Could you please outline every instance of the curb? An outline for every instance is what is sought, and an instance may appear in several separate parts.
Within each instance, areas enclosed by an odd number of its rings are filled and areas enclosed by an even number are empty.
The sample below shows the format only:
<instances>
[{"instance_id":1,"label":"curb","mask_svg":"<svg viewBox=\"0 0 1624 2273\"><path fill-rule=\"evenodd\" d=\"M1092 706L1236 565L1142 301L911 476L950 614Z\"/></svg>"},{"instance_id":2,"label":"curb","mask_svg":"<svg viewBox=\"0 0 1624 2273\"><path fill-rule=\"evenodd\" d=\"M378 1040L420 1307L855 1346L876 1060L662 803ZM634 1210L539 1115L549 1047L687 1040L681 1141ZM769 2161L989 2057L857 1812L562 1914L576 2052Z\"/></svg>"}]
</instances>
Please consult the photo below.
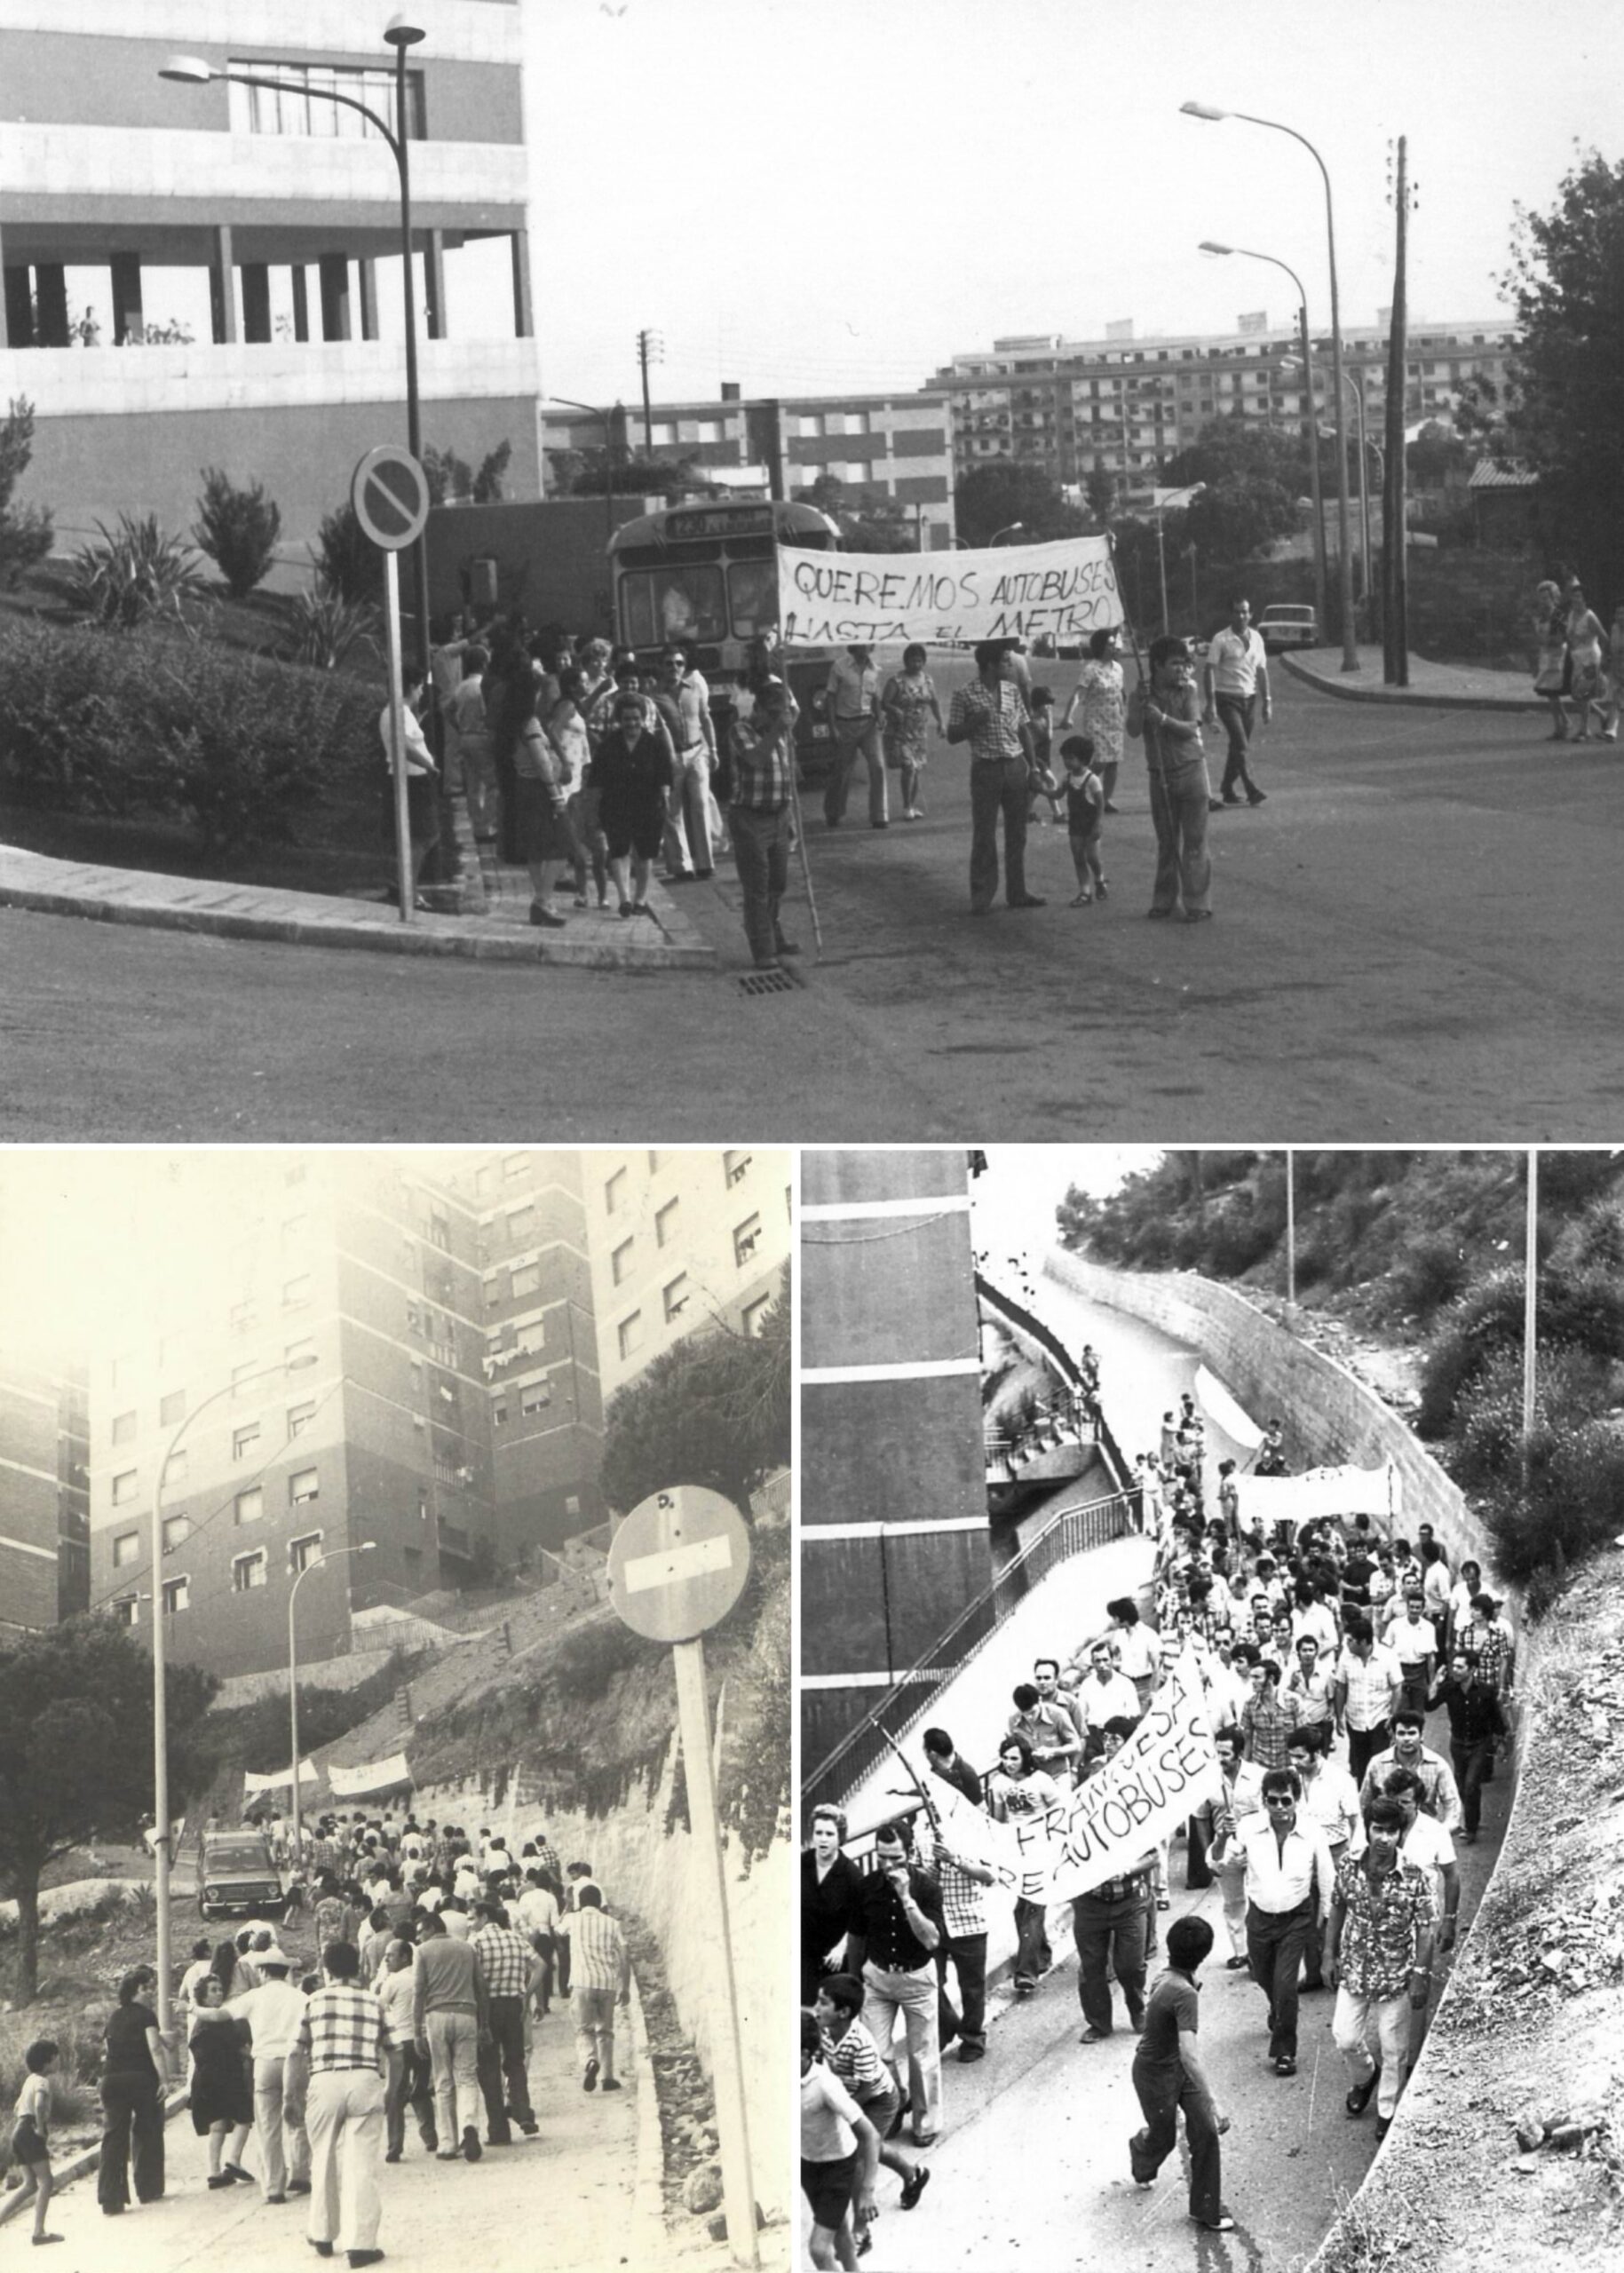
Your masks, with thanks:
<instances>
[{"instance_id":1,"label":"curb","mask_svg":"<svg viewBox=\"0 0 1624 2273\"><path fill-rule=\"evenodd\" d=\"M360 912L368 903L324 899L316 894L275 894L285 910L256 912L253 893L140 871L76 870L74 865L6 848L0 850L0 907L230 939L470 960L640 971L717 969L717 954L680 915L669 919L681 935L643 945L503 931L470 929L457 918L429 916L411 926Z\"/></svg>"},{"instance_id":2,"label":"curb","mask_svg":"<svg viewBox=\"0 0 1624 2273\"><path fill-rule=\"evenodd\" d=\"M660 2262L669 2245L663 2206L663 2148L655 2079L638 1985L634 1973L631 1978L628 2013L630 2044L639 2073L633 2194L634 2241L632 2263L652 2266Z\"/></svg>"},{"instance_id":3,"label":"curb","mask_svg":"<svg viewBox=\"0 0 1624 2273\"><path fill-rule=\"evenodd\" d=\"M51 2174L53 2193L70 2182L96 2170L100 2159L100 2148L99 2144L83 2150L66 2164L52 2165ZM4 2225L28 2205L31 2209L34 2198L12 2192L0 2204L0 2227ZM164 2123L190 2106L189 2089L182 2088L165 2102Z\"/></svg>"},{"instance_id":4,"label":"curb","mask_svg":"<svg viewBox=\"0 0 1624 2273\"><path fill-rule=\"evenodd\" d=\"M1347 685L1320 675L1283 651L1272 659L1300 683L1341 700L1398 706L1538 715L1546 707L1538 697L1455 694L1420 692L1408 688Z\"/></svg>"}]
</instances>

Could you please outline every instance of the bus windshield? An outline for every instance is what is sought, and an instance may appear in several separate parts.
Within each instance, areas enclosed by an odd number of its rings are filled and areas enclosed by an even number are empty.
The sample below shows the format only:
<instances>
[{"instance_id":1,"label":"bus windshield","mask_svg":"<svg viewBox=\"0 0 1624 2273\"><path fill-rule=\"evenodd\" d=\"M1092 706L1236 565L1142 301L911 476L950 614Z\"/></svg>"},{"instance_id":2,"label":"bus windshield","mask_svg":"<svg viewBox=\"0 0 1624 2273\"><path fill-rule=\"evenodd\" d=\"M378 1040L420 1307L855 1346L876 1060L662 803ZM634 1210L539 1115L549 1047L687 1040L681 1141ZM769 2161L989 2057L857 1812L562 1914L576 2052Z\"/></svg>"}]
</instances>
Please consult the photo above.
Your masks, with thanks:
<instances>
[{"instance_id":1,"label":"bus windshield","mask_svg":"<svg viewBox=\"0 0 1624 2273\"><path fill-rule=\"evenodd\" d=\"M795 501L760 501L677 505L621 527L611 542L621 638L635 649L645 650L679 642L722 652L716 660L725 668L738 668L744 645L777 623L775 545L779 541L825 550L838 545L838 529L822 512Z\"/></svg>"},{"instance_id":2,"label":"bus windshield","mask_svg":"<svg viewBox=\"0 0 1624 2273\"><path fill-rule=\"evenodd\" d=\"M725 638L727 631L722 571L718 565L696 565L627 573L621 590L626 642L638 647L661 645L678 639L713 642Z\"/></svg>"}]
</instances>

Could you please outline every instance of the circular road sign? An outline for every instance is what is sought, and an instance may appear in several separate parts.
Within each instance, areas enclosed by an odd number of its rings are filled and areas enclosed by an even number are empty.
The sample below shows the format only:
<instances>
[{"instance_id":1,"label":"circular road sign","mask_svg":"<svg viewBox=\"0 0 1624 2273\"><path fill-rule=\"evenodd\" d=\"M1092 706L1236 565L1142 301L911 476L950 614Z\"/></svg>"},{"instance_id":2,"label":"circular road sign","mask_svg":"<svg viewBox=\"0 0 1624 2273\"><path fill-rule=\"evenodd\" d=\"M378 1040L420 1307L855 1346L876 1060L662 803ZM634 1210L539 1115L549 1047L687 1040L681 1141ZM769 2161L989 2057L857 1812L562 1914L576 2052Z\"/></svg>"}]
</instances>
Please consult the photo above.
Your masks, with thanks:
<instances>
[{"instance_id":1,"label":"circular road sign","mask_svg":"<svg viewBox=\"0 0 1624 2273\"><path fill-rule=\"evenodd\" d=\"M430 501L426 478L419 462L405 448L385 443L368 451L358 463L352 482L352 501L363 532L382 549L397 551L414 543L425 526Z\"/></svg>"},{"instance_id":2,"label":"circular road sign","mask_svg":"<svg viewBox=\"0 0 1624 2273\"><path fill-rule=\"evenodd\" d=\"M676 1485L643 1500L620 1526L609 1549L608 1573L613 1604L623 1621L649 1638L671 1643L692 1640L717 1624L735 1604L748 1579L750 1551L748 1528L734 1505L717 1492L694 1485Z\"/></svg>"}]
</instances>

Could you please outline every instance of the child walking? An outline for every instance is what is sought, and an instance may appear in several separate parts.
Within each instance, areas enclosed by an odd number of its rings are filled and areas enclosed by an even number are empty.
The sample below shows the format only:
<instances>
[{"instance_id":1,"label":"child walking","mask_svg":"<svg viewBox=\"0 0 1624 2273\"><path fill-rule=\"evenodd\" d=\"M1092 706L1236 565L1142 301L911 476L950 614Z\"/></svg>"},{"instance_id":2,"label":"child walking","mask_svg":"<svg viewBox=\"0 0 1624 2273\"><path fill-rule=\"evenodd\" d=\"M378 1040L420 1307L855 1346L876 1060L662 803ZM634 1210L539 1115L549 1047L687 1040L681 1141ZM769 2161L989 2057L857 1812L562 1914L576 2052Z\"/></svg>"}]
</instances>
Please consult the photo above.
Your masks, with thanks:
<instances>
[{"instance_id":1,"label":"child walking","mask_svg":"<svg viewBox=\"0 0 1624 2273\"><path fill-rule=\"evenodd\" d=\"M1034 686L1029 698L1029 720L1034 743L1034 762L1029 777L1028 819L1033 825L1046 826L1050 818L1058 819L1061 792L1051 765L1054 697L1048 686ZM1050 812L1046 816L1038 808L1046 800Z\"/></svg>"},{"instance_id":2,"label":"child walking","mask_svg":"<svg viewBox=\"0 0 1624 2273\"><path fill-rule=\"evenodd\" d=\"M62 2241L63 2236L45 2230L45 2219L53 2188L48 2139L51 2107L50 2071L59 2055L59 2045L51 2039L40 2039L30 2045L25 2054L26 2078L16 2103L12 2147L13 2157L26 2174L20 2200L35 2196L33 2245L44 2245Z\"/></svg>"},{"instance_id":3,"label":"child walking","mask_svg":"<svg viewBox=\"0 0 1624 2273\"><path fill-rule=\"evenodd\" d=\"M1066 805L1068 834L1079 889L1071 904L1074 907L1090 904L1097 894L1102 900L1108 897L1108 885L1102 870L1100 852L1105 804L1104 783L1097 764L1093 741L1088 736L1070 736L1061 745L1060 755L1066 772L1062 793Z\"/></svg>"}]
</instances>

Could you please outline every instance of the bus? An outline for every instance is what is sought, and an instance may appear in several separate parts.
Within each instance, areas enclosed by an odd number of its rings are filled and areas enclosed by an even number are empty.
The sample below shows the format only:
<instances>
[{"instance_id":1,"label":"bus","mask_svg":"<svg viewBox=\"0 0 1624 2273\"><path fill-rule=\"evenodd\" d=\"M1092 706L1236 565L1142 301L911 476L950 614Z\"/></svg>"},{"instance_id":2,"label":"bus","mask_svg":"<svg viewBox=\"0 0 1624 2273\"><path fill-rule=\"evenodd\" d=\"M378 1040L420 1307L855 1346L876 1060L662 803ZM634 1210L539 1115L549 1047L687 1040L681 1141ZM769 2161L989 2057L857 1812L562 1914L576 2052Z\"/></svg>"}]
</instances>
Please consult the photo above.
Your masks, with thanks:
<instances>
[{"instance_id":1,"label":"bus","mask_svg":"<svg viewBox=\"0 0 1624 2273\"><path fill-rule=\"evenodd\" d=\"M664 647L679 640L710 686L712 710L720 735L733 710L749 641L779 623L775 549L780 544L818 550L837 550L841 541L836 523L817 508L793 501L717 501L671 506L623 524L614 532L609 547L614 621L619 641L651 664ZM826 715L825 688L834 648L797 648L780 666L801 709L796 738L804 770L828 759L833 734Z\"/></svg>"}]
</instances>

